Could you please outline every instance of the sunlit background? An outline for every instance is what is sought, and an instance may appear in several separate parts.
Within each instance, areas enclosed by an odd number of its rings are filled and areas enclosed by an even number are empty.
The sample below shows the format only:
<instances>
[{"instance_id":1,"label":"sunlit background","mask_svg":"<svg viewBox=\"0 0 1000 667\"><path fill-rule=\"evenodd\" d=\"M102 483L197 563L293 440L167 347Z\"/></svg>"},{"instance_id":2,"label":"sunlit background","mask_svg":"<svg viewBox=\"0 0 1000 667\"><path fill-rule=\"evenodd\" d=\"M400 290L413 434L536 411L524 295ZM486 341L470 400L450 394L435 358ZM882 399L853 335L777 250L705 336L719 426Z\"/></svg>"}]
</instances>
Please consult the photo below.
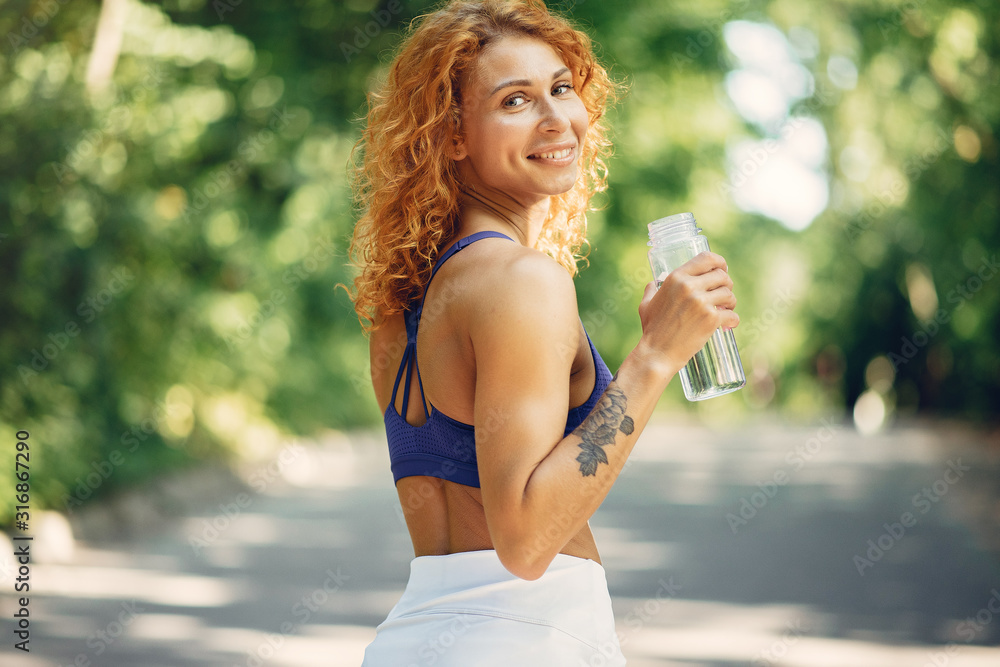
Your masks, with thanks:
<instances>
[{"instance_id":1,"label":"sunlit background","mask_svg":"<svg viewBox=\"0 0 1000 667\"><path fill-rule=\"evenodd\" d=\"M250 664L247 651L273 631L290 642L265 663L349 665L400 592L409 551L385 469L365 342L347 296L333 285L351 280L346 251L355 216L346 171L369 89L381 78L408 21L433 7L429 2L227 0L0 2L0 439L12 472L17 431L31 433L31 531L39 537L37 588L48 622L38 621L38 660L0 645L4 664L68 664L80 651L100 660L85 638L118 619L133 590L148 608L120 631L140 643L114 642L116 664ZM641 334L636 308L648 275L646 223L690 210L734 277L742 325L735 332L749 384L739 393L690 404L673 382L663 397L648 452L624 476L596 521L621 628L670 572L689 587L630 636L635 664L930 664L998 587L1000 331L997 129L1000 124L1000 7L995 2L724 0L689 2L568 0L552 4L594 37L600 58L629 92L610 113L616 147L607 191L589 220L589 263L576 281L582 319L609 366L616 369ZM977 467L894 554L872 578L856 574L850 556L880 535L959 453ZM774 524L758 520L734 532L725 520L827 420L839 433L769 506ZM796 595L792 586L760 592L752 580L765 570L816 583L829 563L804 542L845 550L826 594ZM997 653L978 654L1000 639L995 621L949 658L949 665L997 664ZM677 493L659 496L657 527L622 523L666 474ZM0 528L15 536L15 477L0 474ZM320 590L328 599L306 618L290 611L296 596ZM291 602L267 621L238 611L291 595ZM336 594L322 588L329 564L356 568ZM3 561L3 617L13 614L12 562ZM190 539L220 517L227 529L200 549ZM741 577L731 574L747 541L761 540ZM705 561L729 588L698 588ZM316 571L274 576L288 557ZM703 648L725 627L737 648ZM679 437L697 443L704 461L670 443ZM946 562L952 586L930 586ZM322 658L324 647L341 647L345 658ZM949 539L967 545L965 552L940 549ZM645 552L649 558L630 569L622 562ZM188 641L191 654L162 648ZM365 526L381 526L390 536L372 536ZM787 635L796 618L810 629ZM758 654L774 642L783 655Z\"/></svg>"}]
</instances>

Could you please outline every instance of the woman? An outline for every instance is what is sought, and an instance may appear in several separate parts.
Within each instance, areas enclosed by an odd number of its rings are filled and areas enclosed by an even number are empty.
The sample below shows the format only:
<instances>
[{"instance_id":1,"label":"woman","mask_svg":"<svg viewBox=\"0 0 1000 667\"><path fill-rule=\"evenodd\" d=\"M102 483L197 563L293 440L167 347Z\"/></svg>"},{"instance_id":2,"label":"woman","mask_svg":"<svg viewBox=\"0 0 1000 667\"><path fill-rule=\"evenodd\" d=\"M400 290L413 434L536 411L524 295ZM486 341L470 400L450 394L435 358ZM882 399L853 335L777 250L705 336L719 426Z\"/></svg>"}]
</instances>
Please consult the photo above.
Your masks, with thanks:
<instances>
[{"instance_id":1,"label":"woman","mask_svg":"<svg viewBox=\"0 0 1000 667\"><path fill-rule=\"evenodd\" d=\"M601 118L615 86L593 56L588 38L548 11L540 0L452 2L418 22L405 42L369 112L355 186L362 211L351 250L360 271L352 298L370 340L372 380L385 419L394 479L415 553L406 590L366 651L365 665L623 665L603 569L588 521L614 482L667 383L719 327L736 327L735 300L723 258L706 252L666 276L659 290L648 283L639 308L643 335L613 377L594 348L578 314L573 280L590 197L606 183L602 157L608 149Z\"/></svg>"}]
</instances>

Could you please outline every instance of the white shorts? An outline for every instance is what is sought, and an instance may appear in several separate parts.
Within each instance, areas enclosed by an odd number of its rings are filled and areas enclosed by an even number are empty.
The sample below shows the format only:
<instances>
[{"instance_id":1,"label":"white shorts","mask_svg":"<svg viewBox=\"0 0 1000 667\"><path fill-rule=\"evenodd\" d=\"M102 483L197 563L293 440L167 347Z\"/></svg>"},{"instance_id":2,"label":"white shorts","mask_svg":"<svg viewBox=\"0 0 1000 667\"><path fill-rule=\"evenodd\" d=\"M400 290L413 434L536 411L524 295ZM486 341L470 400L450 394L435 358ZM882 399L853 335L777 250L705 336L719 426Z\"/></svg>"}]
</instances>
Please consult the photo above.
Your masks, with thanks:
<instances>
[{"instance_id":1,"label":"white shorts","mask_svg":"<svg viewBox=\"0 0 1000 667\"><path fill-rule=\"evenodd\" d=\"M377 630L376 638L366 649L363 667L536 667L619 667L625 663L615 630L613 613L603 566L594 561L558 553L546 572L536 581L523 580L506 571L493 549L444 555L413 558L410 577L402 597Z\"/></svg>"}]
</instances>

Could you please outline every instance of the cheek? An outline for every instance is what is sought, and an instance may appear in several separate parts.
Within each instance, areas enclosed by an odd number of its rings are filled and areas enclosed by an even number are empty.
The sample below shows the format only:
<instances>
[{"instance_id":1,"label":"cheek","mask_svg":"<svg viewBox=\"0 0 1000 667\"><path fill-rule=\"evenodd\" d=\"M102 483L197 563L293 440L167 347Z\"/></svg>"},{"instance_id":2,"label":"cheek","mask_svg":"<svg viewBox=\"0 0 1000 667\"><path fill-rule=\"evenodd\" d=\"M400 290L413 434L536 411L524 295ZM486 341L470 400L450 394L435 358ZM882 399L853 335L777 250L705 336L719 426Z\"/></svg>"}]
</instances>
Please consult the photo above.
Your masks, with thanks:
<instances>
[{"instance_id":1,"label":"cheek","mask_svg":"<svg viewBox=\"0 0 1000 667\"><path fill-rule=\"evenodd\" d=\"M589 125L589 115L583 101L578 99L574 107L574 111L571 116L574 129L581 139L586 135Z\"/></svg>"},{"instance_id":2,"label":"cheek","mask_svg":"<svg viewBox=\"0 0 1000 667\"><path fill-rule=\"evenodd\" d=\"M479 157L494 166L500 162L507 163L514 157L520 155L523 145L522 133L516 123L506 119L499 119L493 122L487 123L478 128L477 144L479 148L477 152Z\"/></svg>"}]
</instances>

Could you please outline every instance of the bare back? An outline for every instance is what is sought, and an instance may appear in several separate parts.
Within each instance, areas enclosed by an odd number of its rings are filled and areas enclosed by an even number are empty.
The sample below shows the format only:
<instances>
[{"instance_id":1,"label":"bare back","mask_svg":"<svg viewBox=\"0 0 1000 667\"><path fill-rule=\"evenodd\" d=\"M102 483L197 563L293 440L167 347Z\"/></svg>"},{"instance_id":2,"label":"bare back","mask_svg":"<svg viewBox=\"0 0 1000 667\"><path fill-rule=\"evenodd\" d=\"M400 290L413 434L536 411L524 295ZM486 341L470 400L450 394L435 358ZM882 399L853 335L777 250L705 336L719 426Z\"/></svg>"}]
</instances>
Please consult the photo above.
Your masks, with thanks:
<instances>
[{"instance_id":1,"label":"bare back","mask_svg":"<svg viewBox=\"0 0 1000 667\"><path fill-rule=\"evenodd\" d=\"M485 239L466 248L443 265L428 289L417 337L417 361L428 407L461 422L474 425L476 385L476 359L468 324L472 316L489 315L494 307L488 295L498 279L502 280L506 265L524 254L538 252L502 239ZM398 480L396 487L416 556L445 554L494 548L488 528L480 489L429 476L409 476ZM403 316L399 314L391 317L370 336L370 352L372 380L380 411L387 409L406 343L406 333ZM580 322L571 374L567 379L569 394L568 410L586 402L594 388L596 372L586 334ZM404 410L402 391L397 396L396 409L412 426L420 426L426 420L415 370L411 376L412 391ZM590 527L586 526L561 549L563 553L600 562Z\"/></svg>"}]
</instances>

